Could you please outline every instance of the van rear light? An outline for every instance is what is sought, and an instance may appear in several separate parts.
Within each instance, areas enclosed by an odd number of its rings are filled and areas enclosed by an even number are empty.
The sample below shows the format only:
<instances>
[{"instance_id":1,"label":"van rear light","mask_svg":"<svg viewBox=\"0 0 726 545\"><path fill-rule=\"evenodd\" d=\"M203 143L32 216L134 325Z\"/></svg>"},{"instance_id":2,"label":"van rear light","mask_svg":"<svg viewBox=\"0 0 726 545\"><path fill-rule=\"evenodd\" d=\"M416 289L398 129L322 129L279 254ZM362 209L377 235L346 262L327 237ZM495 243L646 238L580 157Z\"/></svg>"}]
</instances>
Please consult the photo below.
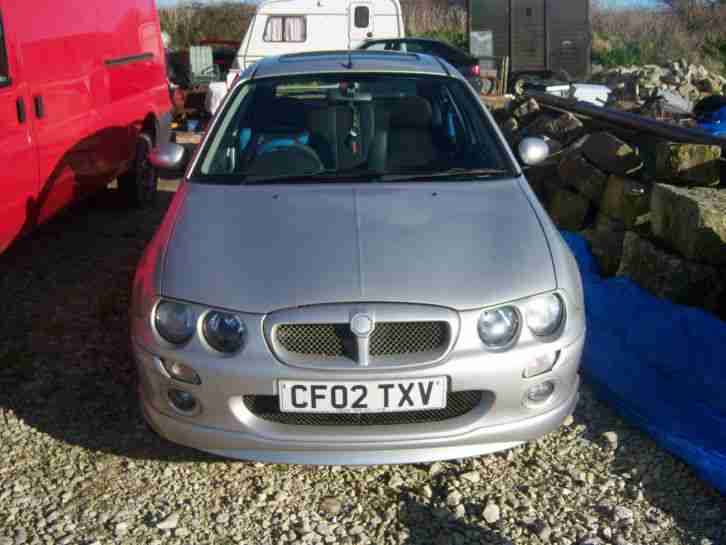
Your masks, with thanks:
<instances>
[{"instance_id":1,"label":"van rear light","mask_svg":"<svg viewBox=\"0 0 726 545\"><path fill-rule=\"evenodd\" d=\"M476 65L471 66L471 74L474 76L479 77L481 73L479 64L474 64Z\"/></svg>"}]
</instances>

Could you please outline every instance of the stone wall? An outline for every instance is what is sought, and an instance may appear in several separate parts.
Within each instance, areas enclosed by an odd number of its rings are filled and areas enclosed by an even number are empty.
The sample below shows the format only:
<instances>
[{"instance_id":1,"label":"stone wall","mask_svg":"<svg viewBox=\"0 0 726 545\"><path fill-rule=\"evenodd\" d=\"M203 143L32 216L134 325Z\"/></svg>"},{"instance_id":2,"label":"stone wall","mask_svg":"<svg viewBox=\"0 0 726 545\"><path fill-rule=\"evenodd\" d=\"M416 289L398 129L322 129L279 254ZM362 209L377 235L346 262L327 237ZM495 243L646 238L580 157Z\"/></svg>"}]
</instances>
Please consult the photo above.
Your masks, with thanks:
<instances>
[{"instance_id":1,"label":"stone wall","mask_svg":"<svg viewBox=\"0 0 726 545\"><path fill-rule=\"evenodd\" d=\"M541 136L547 141L553 154L545 164L528 169L527 176L534 190L559 228L579 232L586 237L604 276L626 275L655 295L683 304L701 307L726 320L726 183L721 182L721 148L716 146L673 143L647 136L629 137L628 142L612 133L586 127L570 113L554 113L542 110L533 98L512 103L507 110L497 113L497 120L514 149L523 136Z\"/></svg>"}]
</instances>

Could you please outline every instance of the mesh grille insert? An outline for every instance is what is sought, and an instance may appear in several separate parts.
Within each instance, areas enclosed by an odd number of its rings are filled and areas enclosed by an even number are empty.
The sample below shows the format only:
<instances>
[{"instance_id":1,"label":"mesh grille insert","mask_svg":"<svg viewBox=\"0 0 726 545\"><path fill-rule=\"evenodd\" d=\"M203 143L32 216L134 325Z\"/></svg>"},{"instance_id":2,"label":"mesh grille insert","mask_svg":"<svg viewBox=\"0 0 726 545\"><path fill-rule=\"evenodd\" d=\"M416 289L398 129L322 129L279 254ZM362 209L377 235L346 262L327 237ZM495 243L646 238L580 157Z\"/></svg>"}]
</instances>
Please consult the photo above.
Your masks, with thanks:
<instances>
[{"instance_id":1,"label":"mesh grille insert","mask_svg":"<svg viewBox=\"0 0 726 545\"><path fill-rule=\"evenodd\" d=\"M275 331L277 342L287 351L294 354L307 355L318 357L339 357L345 355L347 346L347 353L351 353L351 349L354 345L354 340L348 324L284 324L277 327Z\"/></svg>"},{"instance_id":2,"label":"mesh grille insert","mask_svg":"<svg viewBox=\"0 0 726 545\"><path fill-rule=\"evenodd\" d=\"M370 357L398 356L408 354L424 353L443 349L447 346L449 339L448 323L439 321L424 321L420 322L378 322L370 338ZM347 323L343 324L285 324L278 326L275 330L276 341L288 352L296 355L320 358L349 357L354 358L356 341Z\"/></svg>"},{"instance_id":3,"label":"mesh grille insert","mask_svg":"<svg viewBox=\"0 0 726 545\"><path fill-rule=\"evenodd\" d=\"M447 335L448 329L446 322L425 321L427 322L385 322L377 323L370 340L370 353L371 357L398 355L426 352L442 348L448 341Z\"/></svg>"},{"instance_id":4,"label":"mesh grille insert","mask_svg":"<svg viewBox=\"0 0 726 545\"><path fill-rule=\"evenodd\" d=\"M291 425L326 426L362 426L385 425L402 425L438 422L465 415L476 407L482 399L482 391L462 391L447 394L447 408L393 413L345 414L311 413L284 413L279 410L279 396L244 396L244 403L247 409L257 417L272 422Z\"/></svg>"}]
</instances>

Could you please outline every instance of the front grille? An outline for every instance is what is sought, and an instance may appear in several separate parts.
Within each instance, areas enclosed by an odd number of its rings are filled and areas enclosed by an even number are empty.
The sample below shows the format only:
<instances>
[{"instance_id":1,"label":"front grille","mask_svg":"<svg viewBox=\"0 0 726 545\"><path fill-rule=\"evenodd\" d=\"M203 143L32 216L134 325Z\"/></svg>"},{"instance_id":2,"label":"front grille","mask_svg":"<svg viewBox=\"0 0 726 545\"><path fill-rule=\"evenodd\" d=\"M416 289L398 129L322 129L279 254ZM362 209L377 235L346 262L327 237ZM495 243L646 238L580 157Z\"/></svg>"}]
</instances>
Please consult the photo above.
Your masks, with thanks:
<instances>
[{"instance_id":1,"label":"front grille","mask_svg":"<svg viewBox=\"0 0 726 545\"><path fill-rule=\"evenodd\" d=\"M244 396L244 403L247 409L258 418L272 422L290 425L315 426L360 426L417 424L438 422L462 416L474 409L480 402L482 398L482 391L463 391L448 393L446 408L392 413L344 414L314 413L295 413L281 412L279 408L279 396Z\"/></svg>"},{"instance_id":2,"label":"front grille","mask_svg":"<svg viewBox=\"0 0 726 545\"><path fill-rule=\"evenodd\" d=\"M447 322L435 321L422 321L420 322L378 322L370 338L370 354L372 358L430 352L444 349L449 342ZM355 339L348 324L282 324L275 329L276 340L282 348L293 355L322 358L345 357L355 357Z\"/></svg>"},{"instance_id":3,"label":"front grille","mask_svg":"<svg viewBox=\"0 0 726 545\"><path fill-rule=\"evenodd\" d=\"M432 351L440 349L448 343L447 334L448 328L445 322L425 321L427 322L383 322L377 324L370 338L370 353L372 357L380 357L419 353Z\"/></svg>"},{"instance_id":4,"label":"front grille","mask_svg":"<svg viewBox=\"0 0 726 545\"><path fill-rule=\"evenodd\" d=\"M329 358L343 356L346 352L346 347L354 342L348 324L282 324L275 329L276 340L285 350L293 354Z\"/></svg>"}]
</instances>

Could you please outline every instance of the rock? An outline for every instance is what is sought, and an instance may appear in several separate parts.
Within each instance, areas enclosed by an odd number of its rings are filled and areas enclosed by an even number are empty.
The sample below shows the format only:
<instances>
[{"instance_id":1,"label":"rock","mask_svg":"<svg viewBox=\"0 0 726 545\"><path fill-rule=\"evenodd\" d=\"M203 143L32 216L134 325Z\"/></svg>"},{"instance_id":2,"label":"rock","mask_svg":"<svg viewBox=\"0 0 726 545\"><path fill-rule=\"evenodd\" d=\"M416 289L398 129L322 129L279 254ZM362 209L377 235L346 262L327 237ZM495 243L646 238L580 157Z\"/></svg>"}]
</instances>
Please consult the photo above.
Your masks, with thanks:
<instances>
[{"instance_id":1,"label":"rock","mask_svg":"<svg viewBox=\"0 0 726 545\"><path fill-rule=\"evenodd\" d=\"M427 484L426 484L421 487L420 493L423 497L427 498L431 498L433 496L433 492L431 487Z\"/></svg>"},{"instance_id":2,"label":"rock","mask_svg":"<svg viewBox=\"0 0 726 545\"><path fill-rule=\"evenodd\" d=\"M515 105L511 113L519 122L525 124L532 119L540 111L540 107L536 100L531 98Z\"/></svg>"},{"instance_id":3,"label":"rock","mask_svg":"<svg viewBox=\"0 0 726 545\"><path fill-rule=\"evenodd\" d=\"M719 298L726 290L726 281L716 268L688 261L659 249L653 243L630 231L626 233L623 245L623 254L617 275L630 277L642 287L659 297L668 299L680 304L698 306L717 313L721 310Z\"/></svg>"},{"instance_id":4,"label":"rock","mask_svg":"<svg viewBox=\"0 0 726 545\"><path fill-rule=\"evenodd\" d=\"M564 420L563 422L563 426L568 427L572 426L574 422L574 418L572 415L568 415Z\"/></svg>"},{"instance_id":5,"label":"rock","mask_svg":"<svg viewBox=\"0 0 726 545\"><path fill-rule=\"evenodd\" d=\"M608 431L601 434L606 443L608 447L612 450L617 450L619 443L619 438L617 432L612 431Z\"/></svg>"},{"instance_id":6,"label":"rock","mask_svg":"<svg viewBox=\"0 0 726 545\"><path fill-rule=\"evenodd\" d=\"M598 229L596 221L596 227L582 231L582 234L590 244L590 249L598 264L600 274L607 277L615 275L619 268L622 255L623 245L625 234L624 228L613 230L606 230ZM602 213L598 215L598 220L602 215Z\"/></svg>"},{"instance_id":7,"label":"rock","mask_svg":"<svg viewBox=\"0 0 726 545\"><path fill-rule=\"evenodd\" d=\"M156 525L157 529L164 530L168 530L175 529L178 525L179 521L179 517L178 513L172 513L166 517L162 520Z\"/></svg>"},{"instance_id":8,"label":"rock","mask_svg":"<svg viewBox=\"0 0 726 545\"><path fill-rule=\"evenodd\" d=\"M515 140L515 136L516 132L519 128L519 124L516 118L511 117L500 123L499 126L502 132L506 139L511 145Z\"/></svg>"},{"instance_id":9,"label":"rock","mask_svg":"<svg viewBox=\"0 0 726 545\"><path fill-rule=\"evenodd\" d=\"M498 505L491 502L487 504L482 513L483 519L489 524L493 524L499 521L501 514L500 509Z\"/></svg>"},{"instance_id":10,"label":"rock","mask_svg":"<svg viewBox=\"0 0 726 545\"><path fill-rule=\"evenodd\" d=\"M582 195L586 197L594 204L599 204L606 186L608 178L606 174L587 160L583 154L579 153L567 153L560 162L559 167L559 176L562 181L568 185L574 188Z\"/></svg>"},{"instance_id":11,"label":"rock","mask_svg":"<svg viewBox=\"0 0 726 545\"><path fill-rule=\"evenodd\" d=\"M642 148L645 152L646 170L649 177L657 181L680 185L712 186L720 184L720 170L721 148L717 146L698 144L690 144L676 143L650 138L644 138Z\"/></svg>"},{"instance_id":12,"label":"rock","mask_svg":"<svg viewBox=\"0 0 726 545\"><path fill-rule=\"evenodd\" d=\"M446 502L449 507L454 507L460 504L464 496L458 491L454 490L447 495Z\"/></svg>"},{"instance_id":13,"label":"rock","mask_svg":"<svg viewBox=\"0 0 726 545\"><path fill-rule=\"evenodd\" d=\"M564 186L555 190L550 202L548 210L550 215L557 226L563 229L575 231L580 230L583 226L589 210L589 200Z\"/></svg>"},{"instance_id":14,"label":"rock","mask_svg":"<svg viewBox=\"0 0 726 545\"><path fill-rule=\"evenodd\" d=\"M190 534L190 530L187 529L182 527L183 528L177 528L174 532L175 537L186 537Z\"/></svg>"},{"instance_id":15,"label":"rock","mask_svg":"<svg viewBox=\"0 0 726 545\"><path fill-rule=\"evenodd\" d=\"M328 497L323 499L320 505L321 512L322 511L332 515L336 515L342 510L342 505L340 501L332 497Z\"/></svg>"},{"instance_id":16,"label":"rock","mask_svg":"<svg viewBox=\"0 0 726 545\"><path fill-rule=\"evenodd\" d=\"M471 471L469 472L463 473L460 477L462 480L467 481L471 483L476 483L480 482L481 478L480 472L476 471Z\"/></svg>"},{"instance_id":17,"label":"rock","mask_svg":"<svg viewBox=\"0 0 726 545\"><path fill-rule=\"evenodd\" d=\"M589 135L582 148L583 155L594 165L606 172L623 176L631 175L639 170L642 166L643 162L637 151L627 143L608 132L598 132Z\"/></svg>"},{"instance_id":18,"label":"rock","mask_svg":"<svg viewBox=\"0 0 726 545\"><path fill-rule=\"evenodd\" d=\"M538 536L540 540L545 542L549 541L552 533L552 530L550 526L545 524L541 527L537 533L537 537Z\"/></svg>"},{"instance_id":19,"label":"rock","mask_svg":"<svg viewBox=\"0 0 726 545\"><path fill-rule=\"evenodd\" d=\"M682 255L690 260L713 265L726 265L726 190L698 187L689 189L657 183L653 188L651 222L653 233Z\"/></svg>"},{"instance_id":20,"label":"rock","mask_svg":"<svg viewBox=\"0 0 726 545\"><path fill-rule=\"evenodd\" d=\"M571 113L564 113L553 117L550 115L541 115L537 118L525 128L527 136L546 136L565 145L580 137L584 129L581 121Z\"/></svg>"},{"instance_id":21,"label":"rock","mask_svg":"<svg viewBox=\"0 0 726 545\"><path fill-rule=\"evenodd\" d=\"M14 545L14 540L8 537L4 537L0 536L0 545Z\"/></svg>"},{"instance_id":22,"label":"rock","mask_svg":"<svg viewBox=\"0 0 726 545\"><path fill-rule=\"evenodd\" d=\"M24 528L20 528L16 530L14 537L14 544L17 545L22 545L26 543L28 539L28 536L26 531Z\"/></svg>"},{"instance_id":23,"label":"rock","mask_svg":"<svg viewBox=\"0 0 726 545\"><path fill-rule=\"evenodd\" d=\"M432 463L429 469L429 474L430 476L434 476L441 473L444 469L444 465L442 463L438 462L433 462L435 463Z\"/></svg>"},{"instance_id":24,"label":"rock","mask_svg":"<svg viewBox=\"0 0 726 545\"><path fill-rule=\"evenodd\" d=\"M115 525L115 532L117 535L121 535L127 533L130 527L129 523L125 522L121 522Z\"/></svg>"},{"instance_id":25,"label":"rock","mask_svg":"<svg viewBox=\"0 0 726 545\"><path fill-rule=\"evenodd\" d=\"M621 221L626 227L631 228L636 224L637 218L648 211L650 195L648 187L634 180L617 175L612 175L607 179L607 184L600 203L600 210L609 216Z\"/></svg>"},{"instance_id":26,"label":"rock","mask_svg":"<svg viewBox=\"0 0 726 545\"><path fill-rule=\"evenodd\" d=\"M614 521L619 522L625 520L631 520L634 518L634 514L632 510L623 506L618 505L613 508L612 515Z\"/></svg>"}]
</instances>

